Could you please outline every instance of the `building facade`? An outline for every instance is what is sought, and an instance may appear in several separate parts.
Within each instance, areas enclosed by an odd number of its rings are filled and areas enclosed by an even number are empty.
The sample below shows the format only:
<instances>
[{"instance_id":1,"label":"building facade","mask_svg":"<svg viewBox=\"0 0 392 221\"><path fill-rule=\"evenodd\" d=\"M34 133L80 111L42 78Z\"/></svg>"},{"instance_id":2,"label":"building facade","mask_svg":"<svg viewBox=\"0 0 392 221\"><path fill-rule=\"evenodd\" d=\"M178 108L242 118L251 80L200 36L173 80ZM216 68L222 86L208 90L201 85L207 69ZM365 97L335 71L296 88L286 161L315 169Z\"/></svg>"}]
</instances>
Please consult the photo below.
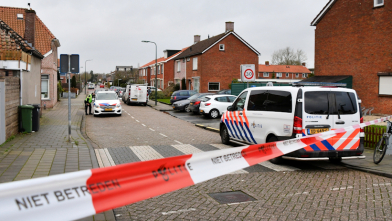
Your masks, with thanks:
<instances>
[{"instance_id":1,"label":"building facade","mask_svg":"<svg viewBox=\"0 0 392 221\"><path fill-rule=\"evenodd\" d=\"M311 71L305 67L306 63L302 63L302 67L301 65L270 65L268 61L266 61L264 65L260 64L259 67L259 71L257 77L259 79L284 79L301 80L307 78Z\"/></svg>"}]
</instances>

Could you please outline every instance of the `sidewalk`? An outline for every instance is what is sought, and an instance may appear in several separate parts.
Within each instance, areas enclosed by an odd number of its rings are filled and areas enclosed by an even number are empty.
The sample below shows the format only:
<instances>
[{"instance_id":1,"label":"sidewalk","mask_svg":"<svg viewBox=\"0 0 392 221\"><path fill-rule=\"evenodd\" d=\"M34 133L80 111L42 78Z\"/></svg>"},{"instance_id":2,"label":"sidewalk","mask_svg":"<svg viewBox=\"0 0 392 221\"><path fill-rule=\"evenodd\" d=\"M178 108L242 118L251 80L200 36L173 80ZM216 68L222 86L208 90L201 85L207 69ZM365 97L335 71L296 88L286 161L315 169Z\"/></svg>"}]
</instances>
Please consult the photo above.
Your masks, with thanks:
<instances>
[{"instance_id":1,"label":"sidewalk","mask_svg":"<svg viewBox=\"0 0 392 221\"><path fill-rule=\"evenodd\" d=\"M159 111L173 111L173 109L171 105L165 104L158 102L157 103L156 107L155 104L155 100L149 100L147 103L147 105Z\"/></svg>"},{"instance_id":2,"label":"sidewalk","mask_svg":"<svg viewBox=\"0 0 392 221\"><path fill-rule=\"evenodd\" d=\"M0 183L10 182L59 174L95 168L99 167L97 159L94 150L81 134L82 121L84 117L84 104L85 94L81 93L76 99L71 99L71 130L72 142L68 142L68 99L62 99L57 103L53 109L44 110L40 119L40 127L38 132L34 132L30 134L17 134L14 139L4 144L0 148ZM82 219L83 220L115 220L112 210Z\"/></svg>"}]
</instances>

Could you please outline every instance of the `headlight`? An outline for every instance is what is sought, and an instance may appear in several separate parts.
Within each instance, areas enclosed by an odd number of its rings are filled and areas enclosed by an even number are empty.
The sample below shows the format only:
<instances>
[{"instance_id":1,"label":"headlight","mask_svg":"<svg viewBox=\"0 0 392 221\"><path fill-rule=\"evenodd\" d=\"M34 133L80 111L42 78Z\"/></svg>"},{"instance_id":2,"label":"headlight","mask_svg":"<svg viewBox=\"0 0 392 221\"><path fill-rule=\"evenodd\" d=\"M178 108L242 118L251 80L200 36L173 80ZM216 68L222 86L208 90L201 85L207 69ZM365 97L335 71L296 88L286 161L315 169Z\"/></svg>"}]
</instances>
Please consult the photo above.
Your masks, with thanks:
<instances>
[{"instance_id":1,"label":"headlight","mask_svg":"<svg viewBox=\"0 0 392 221\"><path fill-rule=\"evenodd\" d=\"M99 105L95 105L95 108L100 108L100 106Z\"/></svg>"},{"instance_id":2,"label":"headlight","mask_svg":"<svg viewBox=\"0 0 392 221\"><path fill-rule=\"evenodd\" d=\"M121 103L120 105L119 103L115 106L119 108L120 106L121 108Z\"/></svg>"},{"instance_id":3,"label":"headlight","mask_svg":"<svg viewBox=\"0 0 392 221\"><path fill-rule=\"evenodd\" d=\"M178 104L178 106L182 106L184 104L179 103L181 104Z\"/></svg>"}]
</instances>

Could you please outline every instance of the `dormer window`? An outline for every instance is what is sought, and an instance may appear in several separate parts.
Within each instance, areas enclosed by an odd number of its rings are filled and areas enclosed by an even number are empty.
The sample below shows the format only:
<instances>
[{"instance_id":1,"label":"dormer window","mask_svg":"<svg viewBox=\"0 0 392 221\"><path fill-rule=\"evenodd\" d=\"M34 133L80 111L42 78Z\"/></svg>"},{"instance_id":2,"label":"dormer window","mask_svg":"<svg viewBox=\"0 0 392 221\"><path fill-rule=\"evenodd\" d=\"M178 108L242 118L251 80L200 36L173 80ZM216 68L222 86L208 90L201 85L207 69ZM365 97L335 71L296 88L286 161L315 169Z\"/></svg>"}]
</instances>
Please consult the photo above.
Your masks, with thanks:
<instances>
[{"instance_id":1,"label":"dormer window","mask_svg":"<svg viewBox=\"0 0 392 221\"><path fill-rule=\"evenodd\" d=\"M384 0L374 0L374 7L379 7L384 5Z\"/></svg>"},{"instance_id":2,"label":"dormer window","mask_svg":"<svg viewBox=\"0 0 392 221\"><path fill-rule=\"evenodd\" d=\"M225 45L223 44L219 44L219 49L220 51L224 51L225 49Z\"/></svg>"},{"instance_id":3,"label":"dormer window","mask_svg":"<svg viewBox=\"0 0 392 221\"><path fill-rule=\"evenodd\" d=\"M17 19L19 20L23 20L23 14L17 14Z\"/></svg>"}]
</instances>

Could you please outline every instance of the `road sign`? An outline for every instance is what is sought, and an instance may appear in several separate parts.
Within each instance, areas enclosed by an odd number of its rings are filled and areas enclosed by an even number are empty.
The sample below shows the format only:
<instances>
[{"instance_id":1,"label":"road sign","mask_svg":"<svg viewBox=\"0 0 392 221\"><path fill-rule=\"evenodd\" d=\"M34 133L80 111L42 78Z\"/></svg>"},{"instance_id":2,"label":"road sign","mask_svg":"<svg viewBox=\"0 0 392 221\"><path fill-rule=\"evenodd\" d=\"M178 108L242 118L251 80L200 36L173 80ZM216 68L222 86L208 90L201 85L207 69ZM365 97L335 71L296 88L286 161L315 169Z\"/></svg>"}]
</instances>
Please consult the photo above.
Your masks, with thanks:
<instances>
[{"instance_id":1,"label":"road sign","mask_svg":"<svg viewBox=\"0 0 392 221\"><path fill-rule=\"evenodd\" d=\"M245 65L241 65L241 78L242 82L250 82L255 81L256 77L255 76L255 65L253 64L243 64Z\"/></svg>"},{"instance_id":2,"label":"road sign","mask_svg":"<svg viewBox=\"0 0 392 221\"><path fill-rule=\"evenodd\" d=\"M63 75L64 75L69 72L74 73L80 73L79 70L79 55L77 54L67 55L69 54L61 54L60 57L60 74ZM69 60L70 57L70 62ZM70 65L70 69L69 67Z\"/></svg>"}]
</instances>

